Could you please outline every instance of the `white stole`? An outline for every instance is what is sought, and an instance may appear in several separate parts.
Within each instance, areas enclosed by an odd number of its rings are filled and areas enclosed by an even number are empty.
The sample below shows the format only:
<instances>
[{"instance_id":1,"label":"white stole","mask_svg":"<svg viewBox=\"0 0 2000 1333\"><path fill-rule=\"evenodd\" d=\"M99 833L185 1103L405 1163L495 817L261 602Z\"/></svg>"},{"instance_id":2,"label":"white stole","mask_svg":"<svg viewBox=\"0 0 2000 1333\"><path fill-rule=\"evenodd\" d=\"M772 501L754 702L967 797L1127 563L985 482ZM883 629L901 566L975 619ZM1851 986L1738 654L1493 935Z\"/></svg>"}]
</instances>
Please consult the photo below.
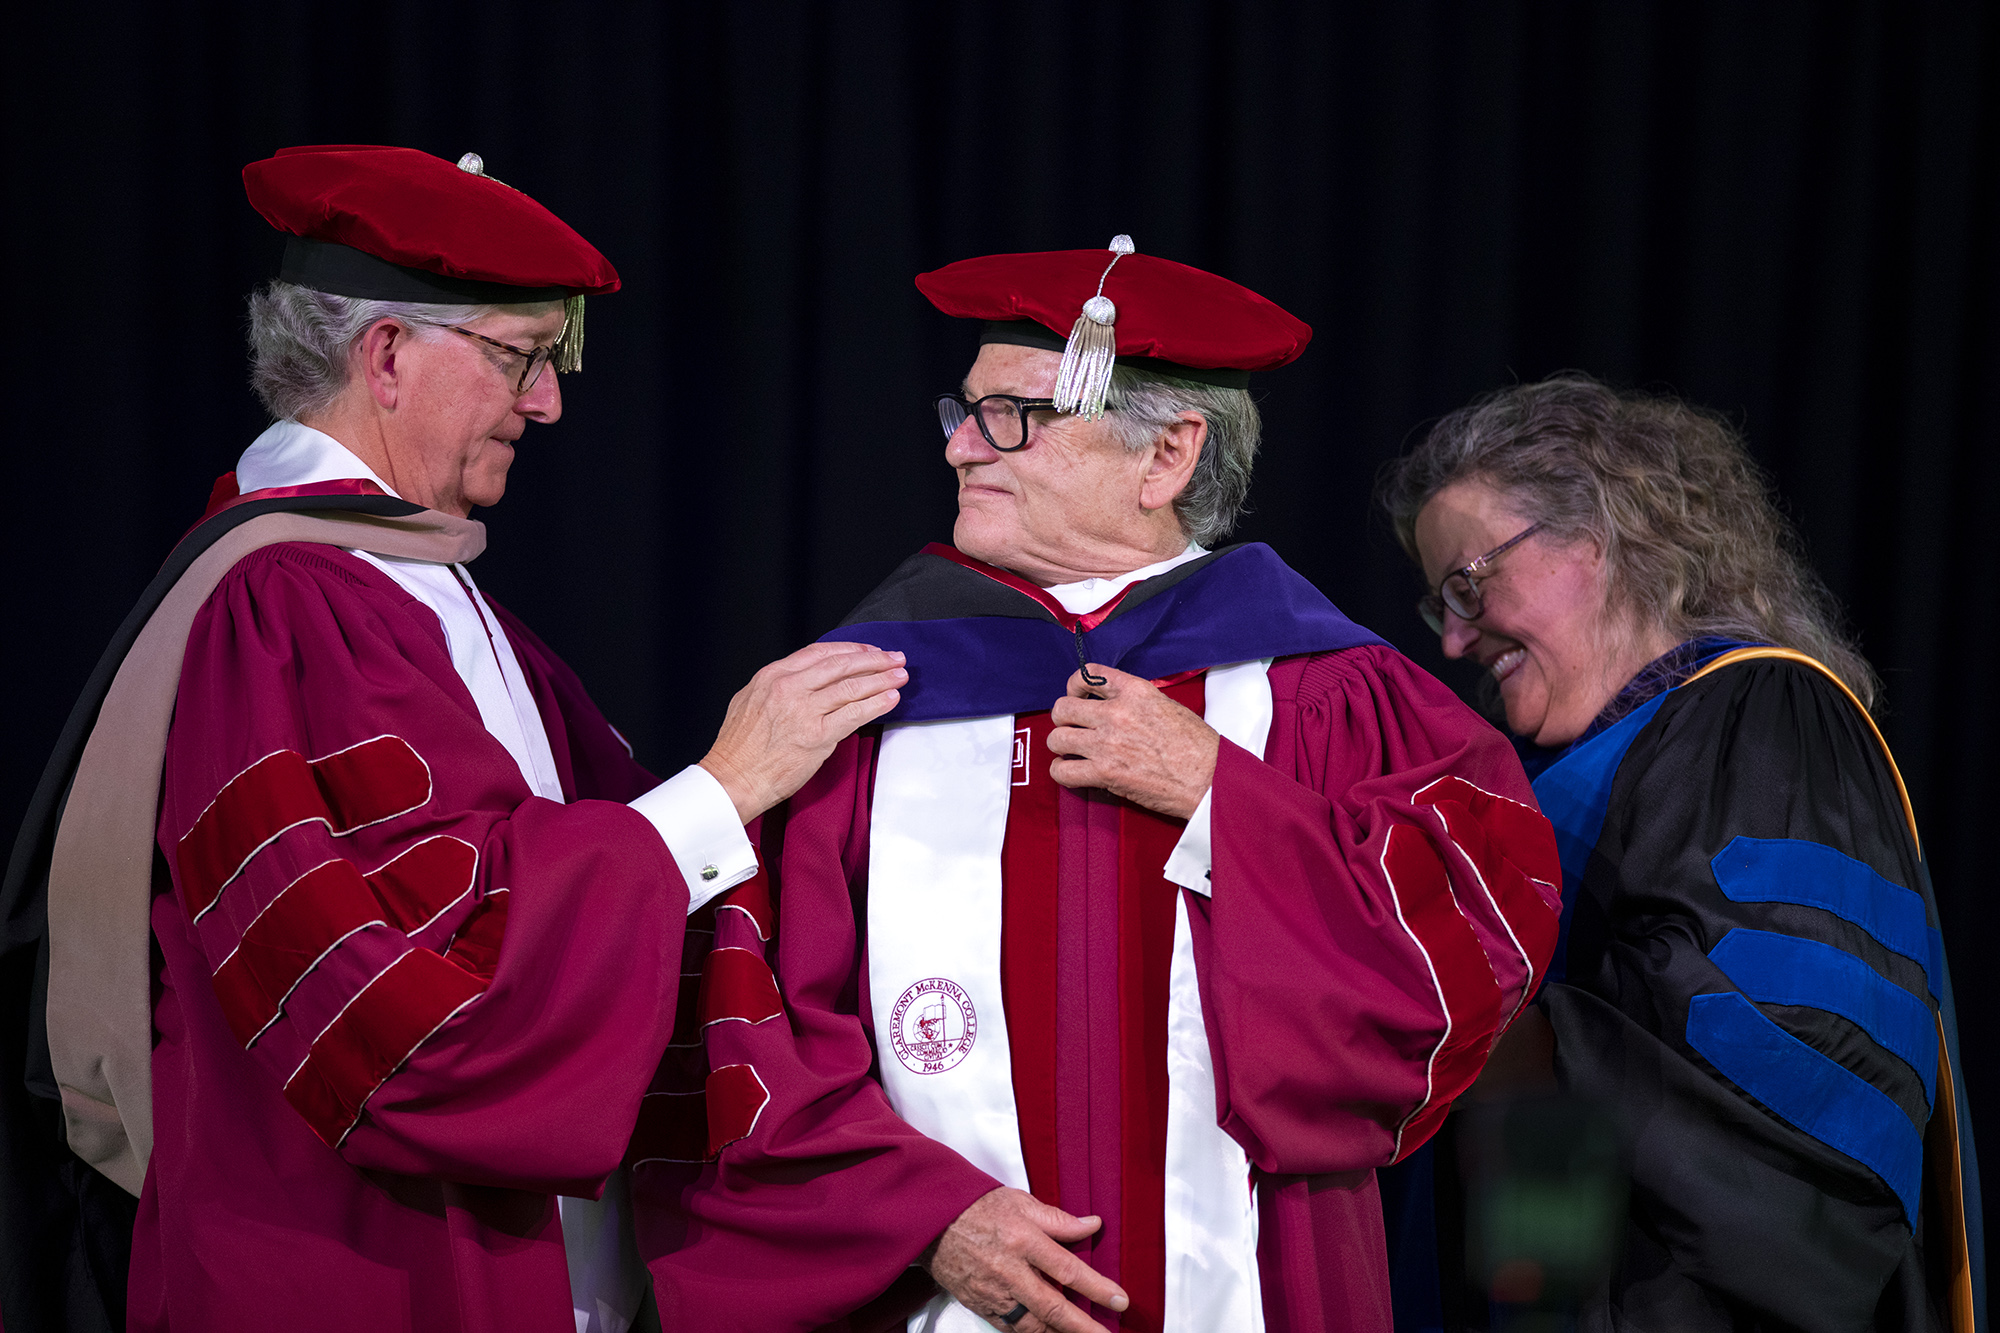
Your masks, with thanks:
<instances>
[{"instance_id":1,"label":"white stole","mask_svg":"<svg viewBox=\"0 0 2000 1333\"><path fill-rule=\"evenodd\" d=\"M1165 1197L1165 1329L1189 1331L1231 1329L1262 1333L1264 1322L1257 1256L1258 1219L1245 1151L1217 1124L1217 1096L1190 935L1186 893L1179 895L1168 994L1168 1096ZM1266 659L1209 670L1204 681L1204 720L1224 737L1260 759L1264 755L1274 709Z\"/></svg>"},{"instance_id":2,"label":"white stole","mask_svg":"<svg viewBox=\"0 0 2000 1333\"><path fill-rule=\"evenodd\" d=\"M877 764L870 825L868 924L869 981L879 1063L886 1092L897 1113L920 1132L953 1146L971 1163L1009 1186L1029 1189L1011 1080L1010 1050L1002 997L999 947L1002 919L1001 857L1010 793L1014 728L1011 714L971 720L898 726L885 730Z\"/></svg>"},{"instance_id":3,"label":"white stole","mask_svg":"<svg viewBox=\"0 0 2000 1333\"><path fill-rule=\"evenodd\" d=\"M1014 726L1011 714L959 721L910 724L886 728L878 758L871 810L868 919L869 986L879 1066L886 1094L900 1117L1007 1185L1027 1190L1001 985L1002 890L1001 858L1012 779ZM1255 1205L1244 1151L1217 1125L1215 1086L1183 896L1178 905L1168 993L1168 1107L1165 1203L1165 1328L1172 1333L1263 1329ZM1211 669L1204 682L1205 718L1220 734L1257 756L1263 755L1273 710L1265 660ZM991 1326L942 1295L908 1321L911 1333L956 1333Z\"/></svg>"}]
</instances>

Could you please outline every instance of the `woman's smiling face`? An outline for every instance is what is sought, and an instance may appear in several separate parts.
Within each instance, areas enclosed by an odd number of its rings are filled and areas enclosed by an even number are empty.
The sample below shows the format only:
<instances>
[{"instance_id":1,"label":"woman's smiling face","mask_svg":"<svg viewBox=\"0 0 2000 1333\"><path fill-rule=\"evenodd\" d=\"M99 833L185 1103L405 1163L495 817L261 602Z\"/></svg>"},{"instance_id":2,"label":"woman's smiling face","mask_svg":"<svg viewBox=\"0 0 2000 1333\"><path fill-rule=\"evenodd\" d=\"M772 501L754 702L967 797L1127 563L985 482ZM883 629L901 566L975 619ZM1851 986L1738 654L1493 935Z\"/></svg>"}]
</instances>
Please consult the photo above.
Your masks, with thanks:
<instances>
[{"instance_id":1,"label":"woman's smiling face","mask_svg":"<svg viewBox=\"0 0 2000 1333\"><path fill-rule=\"evenodd\" d=\"M1478 583L1482 613L1471 621L1445 610L1442 646L1448 658L1469 657L1486 667L1498 682L1509 729L1546 747L1573 741L1641 667L1673 645L1664 632L1641 633L1609 606L1609 581L1602 551L1593 540L1563 541L1543 531L1500 555ZM1535 522L1509 495L1479 479L1468 479L1444 488L1425 505L1416 518L1415 537L1427 587L1434 591L1445 576L1504 543Z\"/></svg>"}]
</instances>

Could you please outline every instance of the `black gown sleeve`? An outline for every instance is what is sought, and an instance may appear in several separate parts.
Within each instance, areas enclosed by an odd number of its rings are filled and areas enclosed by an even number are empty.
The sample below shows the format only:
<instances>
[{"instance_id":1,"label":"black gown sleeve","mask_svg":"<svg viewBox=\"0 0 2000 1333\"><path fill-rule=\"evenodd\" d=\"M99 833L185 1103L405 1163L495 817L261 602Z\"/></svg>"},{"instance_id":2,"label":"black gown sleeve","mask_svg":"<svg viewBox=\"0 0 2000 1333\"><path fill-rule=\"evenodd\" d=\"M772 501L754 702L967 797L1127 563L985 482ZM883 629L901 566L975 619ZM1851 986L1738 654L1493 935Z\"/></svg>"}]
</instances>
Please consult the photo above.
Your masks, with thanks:
<instances>
[{"instance_id":1,"label":"black gown sleeve","mask_svg":"<svg viewBox=\"0 0 2000 1333\"><path fill-rule=\"evenodd\" d=\"M1572 920L1567 984L1549 987L1544 1001L1556 1034L1557 1076L1566 1089L1614 1104L1631 1135L1634 1176L1625 1247L1604 1308L1586 1322L1648 1330L1940 1328L1924 1270L1921 1229L1922 1138L1936 1088L1941 957L1937 920L1894 776L1866 719L1832 681L1802 664L1766 659L1731 665L1670 695L1634 742L1614 780L1603 833L1585 871Z\"/></svg>"}]
</instances>

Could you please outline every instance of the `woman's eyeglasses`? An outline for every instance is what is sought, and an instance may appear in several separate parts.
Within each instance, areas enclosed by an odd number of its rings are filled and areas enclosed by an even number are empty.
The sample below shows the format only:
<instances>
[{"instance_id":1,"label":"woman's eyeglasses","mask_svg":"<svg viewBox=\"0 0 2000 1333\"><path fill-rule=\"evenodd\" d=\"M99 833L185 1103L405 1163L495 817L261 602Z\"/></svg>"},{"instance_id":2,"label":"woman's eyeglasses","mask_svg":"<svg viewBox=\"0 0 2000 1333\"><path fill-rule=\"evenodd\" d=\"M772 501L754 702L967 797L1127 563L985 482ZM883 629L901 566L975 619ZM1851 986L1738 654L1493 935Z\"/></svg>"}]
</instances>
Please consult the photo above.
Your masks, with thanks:
<instances>
[{"instance_id":1,"label":"woman's eyeglasses","mask_svg":"<svg viewBox=\"0 0 2000 1333\"><path fill-rule=\"evenodd\" d=\"M1446 575L1435 592L1418 600L1417 609L1431 630L1441 636L1444 632L1444 613L1447 609L1462 620L1475 621L1484 613L1479 583L1482 578L1490 576L1490 567L1497 557L1542 529L1543 523L1537 522L1505 542Z\"/></svg>"}]
</instances>

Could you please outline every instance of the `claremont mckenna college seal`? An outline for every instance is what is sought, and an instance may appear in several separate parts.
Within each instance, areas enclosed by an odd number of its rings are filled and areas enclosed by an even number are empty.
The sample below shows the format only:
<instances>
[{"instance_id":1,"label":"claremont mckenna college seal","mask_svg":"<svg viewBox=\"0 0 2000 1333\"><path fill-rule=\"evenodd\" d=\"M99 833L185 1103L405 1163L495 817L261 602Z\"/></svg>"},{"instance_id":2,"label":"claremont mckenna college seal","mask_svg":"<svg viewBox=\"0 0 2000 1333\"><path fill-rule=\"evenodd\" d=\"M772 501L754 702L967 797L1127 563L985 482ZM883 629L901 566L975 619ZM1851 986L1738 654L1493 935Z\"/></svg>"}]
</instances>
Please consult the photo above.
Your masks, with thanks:
<instances>
[{"instance_id":1,"label":"claremont mckenna college seal","mask_svg":"<svg viewBox=\"0 0 2000 1333\"><path fill-rule=\"evenodd\" d=\"M947 979L934 977L921 980L902 993L892 1010L890 1028L893 1051L903 1066L918 1074L937 1074L954 1068L971 1051L977 1036L977 1015L971 999L959 985Z\"/></svg>"}]
</instances>

